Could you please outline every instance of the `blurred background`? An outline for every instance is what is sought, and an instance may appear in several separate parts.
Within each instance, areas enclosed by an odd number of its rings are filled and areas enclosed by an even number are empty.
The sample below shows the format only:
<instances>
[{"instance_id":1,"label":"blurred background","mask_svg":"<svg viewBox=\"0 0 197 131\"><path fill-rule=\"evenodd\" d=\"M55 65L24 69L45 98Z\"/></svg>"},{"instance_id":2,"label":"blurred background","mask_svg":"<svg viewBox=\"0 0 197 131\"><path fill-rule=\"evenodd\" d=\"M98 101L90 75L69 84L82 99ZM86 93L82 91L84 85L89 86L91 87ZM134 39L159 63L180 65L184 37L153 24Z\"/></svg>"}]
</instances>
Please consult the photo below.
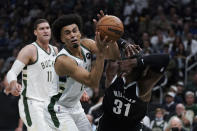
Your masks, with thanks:
<instances>
[{"instance_id":1,"label":"blurred background","mask_svg":"<svg viewBox=\"0 0 197 131\"><path fill-rule=\"evenodd\" d=\"M177 104L182 103L185 111L192 111L193 115L187 116L190 123L183 126L189 131L195 130L197 119L197 34L197 0L0 0L0 131L17 131L19 117L18 112L18 101L19 97L15 97L10 95L6 96L3 92L3 89L8 86L6 81L4 79L7 72L10 68L17 55L19 50L26 45L32 43L35 39L33 32L33 23L38 18L45 18L52 24L55 19L64 14L73 13L77 13L81 15L83 19L83 32L84 37L94 38L94 27L92 19L97 17L99 10L103 10L105 14L114 15L120 18L124 24L125 30L123 38L134 41L135 43L140 45L145 55L156 53L169 53L171 57L170 63L166 72L163 78L153 89L152 97L147 114L147 122L146 126L151 130L155 130L154 125L154 121L158 120L156 115L161 108L163 120L167 123L170 118L177 113ZM105 87L105 73L104 71L100 86L100 87L94 90L87 88L87 91L90 97L90 102L82 103L89 119L92 123L93 131L98 123L98 118L101 113L99 109ZM55 45L60 48L59 44L52 42Z\"/></svg>"}]
</instances>

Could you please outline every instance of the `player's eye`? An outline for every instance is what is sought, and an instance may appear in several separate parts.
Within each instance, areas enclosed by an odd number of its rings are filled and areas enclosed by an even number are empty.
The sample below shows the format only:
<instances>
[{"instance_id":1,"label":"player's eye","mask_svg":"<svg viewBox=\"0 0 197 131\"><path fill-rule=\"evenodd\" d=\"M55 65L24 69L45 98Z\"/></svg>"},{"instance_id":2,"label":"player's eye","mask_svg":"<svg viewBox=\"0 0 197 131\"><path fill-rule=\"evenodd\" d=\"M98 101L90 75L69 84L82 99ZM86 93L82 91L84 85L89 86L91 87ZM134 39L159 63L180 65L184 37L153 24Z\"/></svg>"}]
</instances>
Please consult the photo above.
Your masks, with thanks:
<instances>
[{"instance_id":1,"label":"player's eye","mask_svg":"<svg viewBox=\"0 0 197 131\"><path fill-rule=\"evenodd\" d=\"M70 31L65 31L64 33L65 35L69 35L70 33Z\"/></svg>"},{"instance_id":2,"label":"player's eye","mask_svg":"<svg viewBox=\"0 0 197 131\"><path fill-rule=\"evenodd\" d=\"M77 29L75 27L73 30L73 33L76 33L77 31Z\"/></svg>"}]
</instances>

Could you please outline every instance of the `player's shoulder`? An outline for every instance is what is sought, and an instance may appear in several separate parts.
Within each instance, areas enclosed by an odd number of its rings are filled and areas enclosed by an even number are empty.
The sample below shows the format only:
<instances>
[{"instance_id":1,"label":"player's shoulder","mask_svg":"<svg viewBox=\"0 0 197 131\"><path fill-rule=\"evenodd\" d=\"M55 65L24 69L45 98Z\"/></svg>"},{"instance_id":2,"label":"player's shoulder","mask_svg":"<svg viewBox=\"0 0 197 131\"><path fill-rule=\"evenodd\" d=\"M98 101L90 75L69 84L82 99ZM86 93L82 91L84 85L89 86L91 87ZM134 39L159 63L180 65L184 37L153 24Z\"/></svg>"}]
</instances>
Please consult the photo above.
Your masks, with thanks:
<instances>
[{"instance_id":1,"label":"player's shoulder","mask_svg":"<svg viewBox=\"0 0 197 131\"><path fill-rule=\"evenodd\" d=\"M21 49L21 51L26 52L32 53L37 51L37 47L36 46L32 44L29 44L25 46Z\"/></svg>"},{"instance_id":2,"label":"player's shoulder","mask_svg":"<svg viewBox=\"0 0 197 131\"><path fill-rule=\"evenodd\" d=\"M82 40L81 38L81 45L85 47L90 50L92 50L92 45L96 44L95 43L95 41L91 39L87 38L83 38Z\"/></svg>"},{"instance_id":3,"label":"player's shoulder","mask_svg":"<svg viewBox=\"0 0 197 131\"><path fill-rule=\"evenodd\" d=\"M85 38L81 39L81 44L91 44L96 42L92 39L88 38Z\"/></svg>"},{"instance_id":4,"label":"player's shoulder","mask_svg":"<svg viewBox=\"0 0 197 131\"><path fill-rule=\"evenodd\" d=\"M58 48L56 46L50 45L52 47L56 54L58 54Z\"/></svg>"},{"instance_id":5,"label":"player's shoulder","mask_svg":"<svg viewBox=\"0 0 197 131\"><path fill-rule=\"evenodd\" d=\"M68 55L69 54L65 52L67 51L63 48L64 49L60 50L60 52L58 52L56 59L57 62L58 60L61 64L63 61L67 61L65 62L72 60L72 58Z\"/></svg>"}]
</instances>

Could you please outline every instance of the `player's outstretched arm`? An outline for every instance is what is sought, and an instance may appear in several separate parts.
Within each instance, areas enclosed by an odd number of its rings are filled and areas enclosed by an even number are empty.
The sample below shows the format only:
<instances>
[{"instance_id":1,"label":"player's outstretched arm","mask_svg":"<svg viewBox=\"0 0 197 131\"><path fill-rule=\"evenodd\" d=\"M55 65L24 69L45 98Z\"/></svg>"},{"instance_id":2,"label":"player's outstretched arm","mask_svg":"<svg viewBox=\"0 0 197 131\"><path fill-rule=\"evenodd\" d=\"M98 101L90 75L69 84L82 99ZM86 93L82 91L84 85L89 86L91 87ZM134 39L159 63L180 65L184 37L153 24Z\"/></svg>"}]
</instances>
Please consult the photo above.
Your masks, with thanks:
<instances>
[{"instance_id":1,"label":"player's outstretched arm","mask_svg":"<svg viewBox=\"0 0 197 131\"><path fill-rule=\"evenodd\" d=\"M151 98L151 93L152 89L156 83L160 80L164 73L166 68L167 68L169 61L169 55L165 54L154 54L156 55L151 55L143 57L144 61L143 63L146 67L146 68L143 73L141 78L138 80L139 90L139 97L144 101L149 102Z\"/></svg>"},{"instance_id":2,"label":"player's outstretched arm","mask_svg":"<svg viewBox=\"0 0 197 131\"><path fill-rule=\"evenodd\" d=\"M163 74L159 73L154 73L156 72L151 71L149 67L147 67L144 71L144 72L146 75L138 80L139 94L139 98L144 101L147 102L149 102L151 98L152 89L156 83L160 80Z\"/></svg>"},{"instance_id":3,"label":"player's outstretched arm","mask_svg":"<svg viewBox=\"0 0 197 131\"><path fill-rule=\"evenodd\" d=\"M14 62L11 68L8 72L6 77L8 82L9 86L6 90L6 94L12 93L11 94L15 96L21 95L20 94L21 90L21 86L17 81L17 77L25 66L26 65L33 60L33 56L37 57L36 56L35 54L36 52L37 51L33 51L37 49L32 45L28 45L26 46L22 49L21 50L18 55L16 60Z\"/></svg>"}]
</instances>

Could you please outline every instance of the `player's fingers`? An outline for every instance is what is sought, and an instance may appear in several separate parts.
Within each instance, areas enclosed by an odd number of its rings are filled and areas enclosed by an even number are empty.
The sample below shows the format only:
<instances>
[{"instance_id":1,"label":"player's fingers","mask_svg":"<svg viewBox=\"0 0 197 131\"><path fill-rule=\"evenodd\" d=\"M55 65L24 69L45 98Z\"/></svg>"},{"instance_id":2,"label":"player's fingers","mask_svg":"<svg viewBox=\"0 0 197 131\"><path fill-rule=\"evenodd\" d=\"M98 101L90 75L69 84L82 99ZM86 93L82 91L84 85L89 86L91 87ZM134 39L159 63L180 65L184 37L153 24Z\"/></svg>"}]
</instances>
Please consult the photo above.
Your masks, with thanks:
<instances>
[{"instance_id":1,"label":"player's fingers","mask_svg":"<svg viewBox=\"0 0 197 131\"><path fill-rule=\"evenodd\" d=\"M11 94L14 96L19 96L21 94L16 90L14 90Z\"/></svg>"},{"instance_id":2,"label":"player's fingers","mask_svg":"<svg viewBox=\"0 0 197 131\"><path fill-rule=\"evenodd\" d=\"M16 87L16 91L19 92L21 91L21 89L20 85L17 85Z\"/></svg>"},{"instance_id":3,"label":"player's fingers","mask_svg":"<svg viewBox=\"0 0 197 131\"><path fill-rule=\"evenodd\" d=\"M139 49L138 51L134 45L132 45L130 46L135 54L138 54L139 53Z\"/></svg>"},{"instance_id":4,"label":"player's fingers","mask_svg":"<svg viewBox=\"0 0 197 131\"><path fill-rule=\"evenodd\" d=\"M11 91L7 88L5 88L4 91L5 94L8 95L9 95L10 92L11 94Z\"/></svg>"},{"instance_id":5,"label":"player's fingers","mask_svg":"<svg viewBox=\"0 0 197 131\"><path fill-rule=\"evenodd\" d=\"M128 50L130 49L126 49L125 52L126 57L130 57L131 55L130 51Z\"/></svg>"},{"instance_id":6,"label":"player's fingers","mask_svg":"<svg viewBox=\"0 0 197 131\"><path fill-rule=\"evenodd\" d=\"M107 46L108 42L107 43L108 36L105 36L103 40L104 44L104 46Z\"/></svg>"},{"instance_id":7,"label":"player's fingers","mask_svg":"<svg viewBox=\"0 0 197 131\"><path fill-rule=\"evenodd\" d=\"M132 45L128 45L126 48L127 53L128 51L129 56L127 57L133 56L131 55L135 55L135 52L133 50Z\"/></svg>"},{"instance_id":8,"label":"player's fingers","mask_svg":"<svg viewBox=\"0 0 197 131\"><path fill-rule=\"evenodd\" d=\"M85 100L88 101L89 99L88 95L87 97L86 95Z\"/></svg>"},{"instance_id":9,"label":"player's fingers","mask_svg":"<svg viewBox=\"0 0 197 131\"><path fill-rule=\"evenodd\" d=\"M138 45L133 45L137 48L135 49L138 49L138 51L142 51L141 47Z\"/></svg>"},{"instance_id":10,"label":"player's fingers","mask_svg":"<svg viewBox=\"0 0 197 131\"><path fill-rule=\"evenodd\" d=\"M98 39L99 35L99 32L96 31L95 34L95 41L99 42L98 41L99 37Z\"/></svg>"},{"instance_id":11,"label":"player's fingers","mask_svg":"<svg viewBox=\"0 0 197 131\"><path fill-rule=\"evenodd\" d=\"M82 97L82 101L84 102L85 101L85 97Z\"/></svg>"}]
</instances>

